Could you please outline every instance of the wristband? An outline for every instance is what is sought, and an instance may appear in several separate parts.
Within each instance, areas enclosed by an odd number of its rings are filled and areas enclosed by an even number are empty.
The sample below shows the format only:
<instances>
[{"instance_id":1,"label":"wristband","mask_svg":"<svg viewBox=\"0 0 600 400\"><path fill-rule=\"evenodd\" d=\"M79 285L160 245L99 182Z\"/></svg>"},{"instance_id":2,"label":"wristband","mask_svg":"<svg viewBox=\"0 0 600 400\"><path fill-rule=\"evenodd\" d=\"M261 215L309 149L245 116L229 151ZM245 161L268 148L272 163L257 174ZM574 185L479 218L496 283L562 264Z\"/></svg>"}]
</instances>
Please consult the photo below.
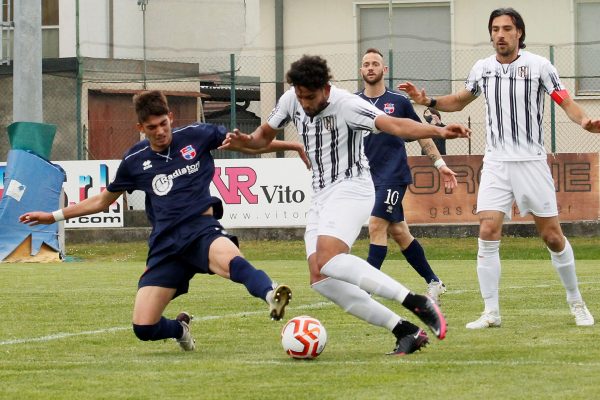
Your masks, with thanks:
<instances>
[{"instance_id":1,"label":"wristband","mask_svg":"<svg viewBox=\"0 0 600 400\"><path fill-rule=\"evenodd\" d=\"M52 214L55 220L55 222L57 222L65 220L64 214L61 208L60 210L53 211Z\"/></svg>"},{"instance_id":2,"label":"wristband","mask_svg":"<svg viewBox=\"0 0 600 400\"><path fill-rule=\"evenodd\" d=\"M437 103L437 100L434 98L432 96L429 104L428 107L432 108L436 108L435 107Z\"/></svg>"},{"instance_id":3,"label":"wristband","mask_svg":"<svg viewBox=\"0 0 600 400\"><path fill-rule=\"evenodd\" d=\"M446 165L445 161L441 158L439 159L438 159L434 162L434 166L439 170L441 167L446 166Z\"/></svg>"}]
</instances>

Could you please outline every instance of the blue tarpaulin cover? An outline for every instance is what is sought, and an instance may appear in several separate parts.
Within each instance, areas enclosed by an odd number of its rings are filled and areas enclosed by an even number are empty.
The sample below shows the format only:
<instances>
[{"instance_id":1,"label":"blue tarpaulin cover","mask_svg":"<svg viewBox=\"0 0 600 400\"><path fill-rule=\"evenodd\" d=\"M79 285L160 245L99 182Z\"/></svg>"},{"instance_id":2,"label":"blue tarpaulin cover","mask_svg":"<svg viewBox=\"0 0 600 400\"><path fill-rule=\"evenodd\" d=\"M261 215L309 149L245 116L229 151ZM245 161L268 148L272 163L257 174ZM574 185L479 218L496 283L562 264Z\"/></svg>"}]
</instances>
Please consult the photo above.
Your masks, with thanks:
<instances>
[{"instance_id":1,"label":"blue tarpaulin cover","mask_svg":"<svg viewBox=\"0 0 600 400\"><path fill-rule=\"evenodd\" d=\"M11 150L8 154L4 180L4 190L0 204L0 261L4 259L9 255L30 235L32 236L31 256L37 255L43 243L60 252L58 238L58 224L30 226L20 223L18 217L28 211L43 211L52 212L58 208L62 185L66 178L64 170L59 166L51 163L31 152L23 150Z\"/></svg>"}]
</instances>

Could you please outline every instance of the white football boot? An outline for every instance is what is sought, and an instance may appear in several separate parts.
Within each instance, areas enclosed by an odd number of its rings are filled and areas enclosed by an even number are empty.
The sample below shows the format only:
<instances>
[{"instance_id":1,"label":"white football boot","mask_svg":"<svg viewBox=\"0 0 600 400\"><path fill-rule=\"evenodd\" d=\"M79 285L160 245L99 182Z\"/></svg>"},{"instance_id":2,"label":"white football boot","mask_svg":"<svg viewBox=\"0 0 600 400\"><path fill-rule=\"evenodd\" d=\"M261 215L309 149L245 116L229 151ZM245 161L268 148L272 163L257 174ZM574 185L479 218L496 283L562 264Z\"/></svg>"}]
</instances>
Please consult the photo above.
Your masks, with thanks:
<instances>
[{"instance_id":1,"label":"white football boot","mask_svg":"<svg viewBox=\"0 0 600 400\"><path fill-rule=\"evenodd\" d=\"M467 329L483 329L493 327L501 327L501 317L497 311L484 311L478 319L474 321L467 323L466 326Z\"/></svg>"},{"instance_id":2,"label":"white football boot","mask_svg":"<svg viewBox=\"0 0 600 400\"><path fill-rule=\"evenodd\" d=\"M285 312L285 308L291 299L292 297L292 291L288 286L284 285L278 285L274 283L274 289L269 292L266 297L266 300L269 306L269 310L271 319L276 321L281 320Z\"/></svg>"},{"instance_id":3,"label":"white football boot","mask_svg":"<svg viewBox=\"0 0 600 400\"><path fill-rule=\"evenodd\" d=\"M427 289L426 294L439 305L439 297L447 291L445 284L441 281L436 281L432 280L427 286Z\"/></svg>"},{"instance_id":4,"label":"white football boot","mask_svg":"<svg viewBox=\"0 0 600 400\"><path fill-rule=\"evenodd\" d=\"M572 302L569 302L570 312L575 317L575 321L577 326L592 326L595 322L593 317L583 301L576 301Z\"/></svg>"},{"instance_id":5,"label":"white football boot","mask_svg":"<svg viewBox=\"0 0 600 400\"><path fill-rule=\"evenodd\" d=\"M191 334L190 329L190 325L192 318L187 312L180 312L176 318L176 319L181 325L183 329L183 333L180 339L176 339L180 346L183 351L191 351L195 350L195 341Z\"/></svg>"}]
</instances>

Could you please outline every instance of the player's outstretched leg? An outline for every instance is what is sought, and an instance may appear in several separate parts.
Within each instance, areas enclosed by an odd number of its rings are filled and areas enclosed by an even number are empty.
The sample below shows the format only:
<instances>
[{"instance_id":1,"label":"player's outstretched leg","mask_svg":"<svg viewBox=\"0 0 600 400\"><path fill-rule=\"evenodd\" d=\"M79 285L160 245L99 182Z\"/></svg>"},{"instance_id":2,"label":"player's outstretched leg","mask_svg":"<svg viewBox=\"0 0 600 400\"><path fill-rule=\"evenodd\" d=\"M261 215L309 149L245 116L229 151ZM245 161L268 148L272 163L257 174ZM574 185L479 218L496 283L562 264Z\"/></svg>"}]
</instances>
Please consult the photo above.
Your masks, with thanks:
<instances>
[{"instance_id":1,"label":"player's outstretched leg","mask_svg":"<svg viewBox=\"0 0 600 400\"><path fill-rule=\"evenodd\" d=\"M285 285L278 285L272 281L268 275L263 271L257 269L253 266L244 258L240 256L236 256L231 260L229 265L230 279L234 282L243 284L251 295L261 298L266 301L269 306L269 313L272 320L280 320L283 316L287 305L291 299L292 295L291 289Z\"/></svg>"},{"instance_id":2,"label":"player's outstretched leg","mask_svg":"<svg viewBox=\"0 0 600 400\"><path fill-rule=\"evenodd\" d=\"M435 302L428 297L411 293L409 289L382 272L372 267L365 261L351 254L338 254L329 260L321 269L322 274L357 286L369 293L373 293L382 297L399 301L404 306L417 315L434 333L440 339L444 339L446 332L446 323L443 315Z\"/></svg>"},{"instance_id":3,"label":"player's outstretched leg","mask_svg":"<svg viewBox=\"0 0 600 400\"><path fill-rule=\"evenodd\" d=\"M266 300L269 305L269 310L271 319L276 321L281 320L285 313L285 308L291 299L292 297L292 291L288 286L284 285L278 285L274 283L273 288L266 296Z\"/></svg>"},{"instance_id":4,"label":"player's outstretched leg","mask_svg":"<svg viewBox=\"0 0 600 400\"><path fill-rule=\"evenodd\" d=\"M180 312L176 318L176 319L181 325L183 329L183 333L181 337L176 340L179 344L183 351L191 351L195 350L195 341L191 334L190 324L193 318L191 315L186 312Z\"/></svg>"}]
</instances>

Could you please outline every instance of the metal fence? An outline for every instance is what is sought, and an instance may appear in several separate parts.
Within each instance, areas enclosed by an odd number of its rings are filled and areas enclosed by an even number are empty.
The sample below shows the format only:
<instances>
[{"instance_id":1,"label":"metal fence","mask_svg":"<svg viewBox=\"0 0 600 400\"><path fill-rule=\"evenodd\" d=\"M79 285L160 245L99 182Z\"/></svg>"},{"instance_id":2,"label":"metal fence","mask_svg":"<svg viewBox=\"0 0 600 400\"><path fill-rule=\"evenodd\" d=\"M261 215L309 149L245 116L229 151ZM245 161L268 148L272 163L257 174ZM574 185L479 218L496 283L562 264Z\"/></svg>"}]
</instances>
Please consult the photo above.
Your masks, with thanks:
<instances>
[{"instance_id":1,"label":"metal fence","mask_svg":"<svg viewBox=\"0 0 600 400\"><path fill-rule=\"evenodd\" d=\"M44 121L58 126L52 153L52 160L119 158L124 150L140 139L131 100L133 93L143 89L160 89L166 91L175 113L175 125L182 125L195 121L203 121L225 125L229 130L234 126L248 132L257 127L271 111L278 95L288 87L277 79L275 55L260 56L216 56L195 59L161 60L124 60L83 58L44 60L43 95ZM409 80L437 95L463 88L465 78L475 61L491 54L491 49L487 46L455 50L450 54L408 54L396 53L393 57L422 57L432 64L451 57L451 69L446 80L422 75L418 68L393 71L393 76L388 78L388 86L394 87L402 81ZM577 60L578 51L583 50L574 45L551 47L532 47L527 50L551 59L558 69L562 80L572 95L592 118L600 118L600 74L578 75ZM547 99L544 123L546 148L548 152L600 152L600 135L590 134L571 122L562 110ZM461 139L447 143L447 154L483 154L485 142L485 117L483 100L478 99L459 113L442 113L442 122L447 123L458 122L470 126L474 133L471 140ZM334 84L353 92L361 88L361 80L358 72L360 55L355 54L322 54L328 61L332 72ZM0 66L0 130L6 132L6 128L12 121L12 71L10 66ZM0 135L0 160L4 161L9 148L7 135ZM283 62L285 69L302 54L285 55ZM292 127L285 129L284 138L291 140L297 139L297 134ZM237 158L241 155L220 151L215 155L219 158ZM415 142L408 146L410 155L419 155L420 150ZM418 115L422 115L423 107L415 106Z\"/></svg>"}]
</instances>

